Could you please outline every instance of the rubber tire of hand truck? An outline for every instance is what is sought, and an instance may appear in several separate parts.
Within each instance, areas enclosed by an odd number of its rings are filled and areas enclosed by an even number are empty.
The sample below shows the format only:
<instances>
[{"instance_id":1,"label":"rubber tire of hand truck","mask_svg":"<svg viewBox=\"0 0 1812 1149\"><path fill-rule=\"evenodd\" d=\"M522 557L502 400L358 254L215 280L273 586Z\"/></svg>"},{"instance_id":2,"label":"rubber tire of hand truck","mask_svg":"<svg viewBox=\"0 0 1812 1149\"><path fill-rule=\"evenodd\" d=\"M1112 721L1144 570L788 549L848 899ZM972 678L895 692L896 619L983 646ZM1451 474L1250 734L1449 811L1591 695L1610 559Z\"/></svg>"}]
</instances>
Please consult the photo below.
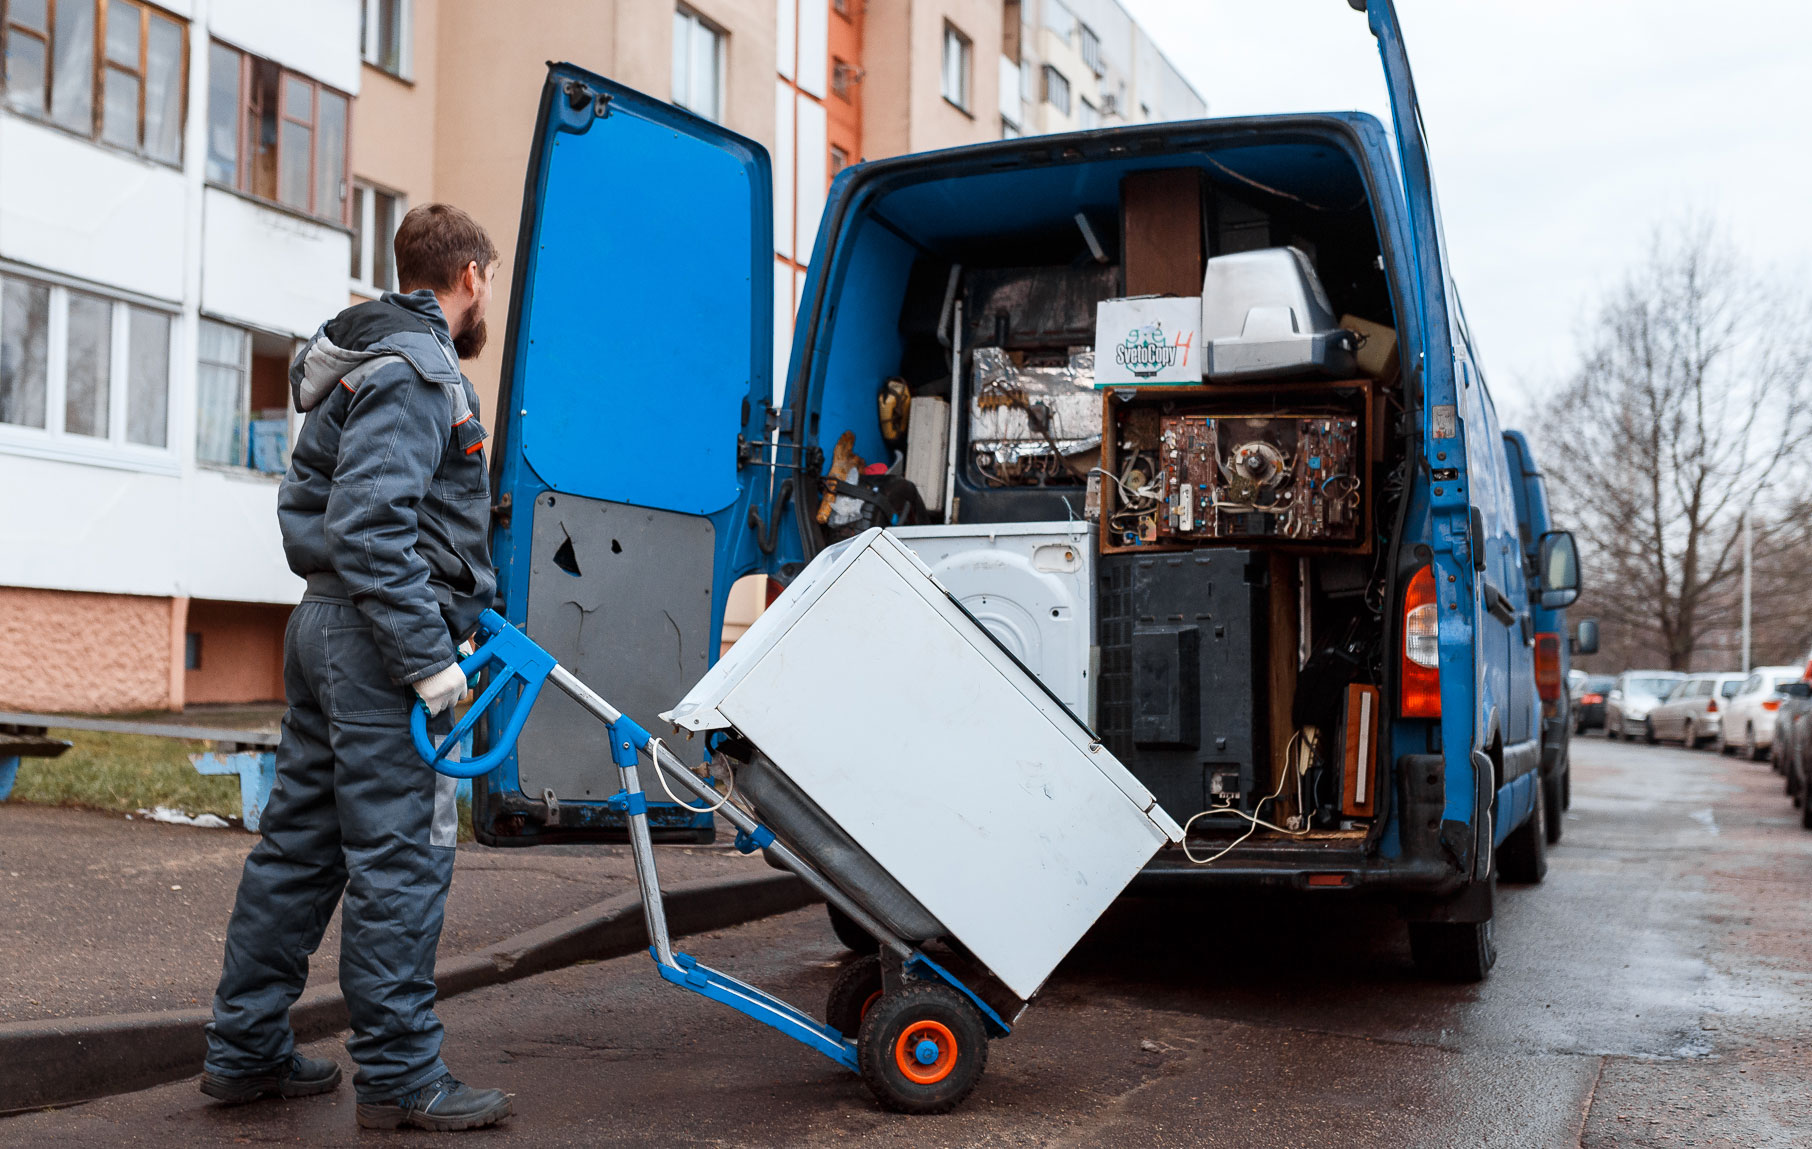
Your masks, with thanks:
<instances>
[{"instance_id":1,"label":"rubber tire of hand truck","mask_svg":"<svg viewBox=\"0 0 1812 1149\"><path fill-rule=\"evenodd\" d=\"M825 1013L826 1024L846 1037L856 1037L867 1013L883 993L883 981L879 953L869 953L856 958L843 966L829 993Z\"/></svg>"},{"instance_id":2,"label":"rubber tire of hand truck","mask_svg":"<svg viewBox=\"0 0 1812 1149\"><path fill-rule=\"evenodd\" d=\"M884 995L867 1012L857 1038L858 1067L864 1081L884 1108L911 1115L929 1115L947 1112L962 1102L978 1083L986 1064L988 1037L982 1018L972 1003L952 988L939 984L921 982ZM914 1081L901 1063L909 1062L907 1046L913 1032L936 1033L955 1047L941 1053L925 1072L943 1071L934 1081ZM942 1064L947 1051L950 1063Z\"/></svg>"},{"instance_id":3,"label":"rubber tire of hand truck","mask_svg":"<svg viewBox=\"0 0 1812 1149\"><path fill-rule=\"evenodd\" d=\"M859 954L871 954L879 951L879 942L845 912L827 902L826 907L833 932L840 942L847 948Z\"/></svg>"},{"instance_id":4,"label":"rubber tire of hand truck","mask_svg":"<svg viewBox=\"0 0 1812 1149\"><path fill-rule=\"evenodd\" d=\"M1483 980L1494 965L1497 956L1492 920L1476 923L1436 922L1409 922L1409 934L1413 963L1423 976L1440 981L1458 983L1475 983Z\"/></svg>"}]
</instances>

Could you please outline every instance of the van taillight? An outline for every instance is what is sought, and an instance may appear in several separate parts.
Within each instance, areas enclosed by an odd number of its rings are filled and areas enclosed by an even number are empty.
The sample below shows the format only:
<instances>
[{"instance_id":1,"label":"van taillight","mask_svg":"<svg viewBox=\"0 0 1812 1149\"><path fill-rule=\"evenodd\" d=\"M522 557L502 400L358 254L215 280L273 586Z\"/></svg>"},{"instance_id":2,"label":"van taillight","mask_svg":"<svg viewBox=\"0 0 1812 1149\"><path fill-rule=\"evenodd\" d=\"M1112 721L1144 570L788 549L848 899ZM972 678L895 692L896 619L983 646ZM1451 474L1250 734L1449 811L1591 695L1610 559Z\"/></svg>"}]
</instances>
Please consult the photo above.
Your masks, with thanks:
<instances>
[{"instance_id":1,"label":"van taillight","mask_svg":"<svg viewBox=\"0 0 1812 1149\"><path fill-rule=\"evenodd\" d=\"M1422 567L1410 580L1404 599L1404 621L1400 694L1402 716L1416 718L1439 718L1441 711L1438 641L1438 605L1436 599L1436 585L1432 567Z\"/></svg>"},{"instance_id":2,"label":"van taillight","mask_svg":"<svg viewBox=\"0 0 1812 1149\"><path fill-rule=\"evenodd\" d=\"M1560 696L1562 681L1560 665L1560 639L1557 633L1538 633L1535 640L1534 661L1535 678L1540 698L1544 701L1556 701Z\"/></svg>"}]
</instances>

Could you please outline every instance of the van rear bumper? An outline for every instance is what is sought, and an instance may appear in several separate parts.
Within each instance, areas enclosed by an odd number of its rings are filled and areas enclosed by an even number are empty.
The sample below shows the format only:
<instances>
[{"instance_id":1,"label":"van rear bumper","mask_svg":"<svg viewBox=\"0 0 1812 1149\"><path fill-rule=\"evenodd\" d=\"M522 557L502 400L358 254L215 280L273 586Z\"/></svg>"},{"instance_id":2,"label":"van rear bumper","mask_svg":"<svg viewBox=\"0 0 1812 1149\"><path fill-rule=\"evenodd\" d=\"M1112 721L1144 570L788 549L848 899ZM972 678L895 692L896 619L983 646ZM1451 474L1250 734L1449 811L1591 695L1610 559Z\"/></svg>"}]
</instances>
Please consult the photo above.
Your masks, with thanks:
<instances>
[{"instance_id":1,"label":"van rear bumper","mask_svg":"<svg viewBox=\"0 0 1812 1149\"><path fill-rule=\"evenodd\" d=\"M1203 891L1299 890L1319 893L1337 891L1441 897L1459 892L1468 882L1468 876L1446 860L1368 857L1359 847L1319 848L1312 844L1268 843L1234 850L1209 865L1192 864L1178 847L1167 847L1152 859L1128 887L1128 893L1145 894ZM1205 847L1195 847L1199 856Z\"/></svg>"}]
</instances>

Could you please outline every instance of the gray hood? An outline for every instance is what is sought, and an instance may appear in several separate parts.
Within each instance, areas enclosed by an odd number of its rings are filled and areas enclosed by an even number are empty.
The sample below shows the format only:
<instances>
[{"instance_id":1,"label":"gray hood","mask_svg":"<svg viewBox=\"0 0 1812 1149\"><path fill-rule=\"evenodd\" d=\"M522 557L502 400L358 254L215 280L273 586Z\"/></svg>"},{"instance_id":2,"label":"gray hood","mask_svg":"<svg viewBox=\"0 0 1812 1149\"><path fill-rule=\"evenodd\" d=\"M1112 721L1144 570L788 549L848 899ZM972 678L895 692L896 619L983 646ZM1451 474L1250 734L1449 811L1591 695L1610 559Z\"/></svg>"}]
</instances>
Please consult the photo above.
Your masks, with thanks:
<instances>
[{"instance_id":1,"label":"gray hood","mask_svg":"<svg viewBox=\"0 0 1812 1149\"><path fill-rule=\"evenodd\" d=\"M442 385L464 400L461 376L448 325L433 292L425 289L406 294L386 293L381 299L355 305L323 324L295 355L290 368L290 381L296 410L306 413L316 407L335 387L353 375L349 383L355 390L360 379L390 359L404 359L423 380Z\"/></svg>"}]
</instances>

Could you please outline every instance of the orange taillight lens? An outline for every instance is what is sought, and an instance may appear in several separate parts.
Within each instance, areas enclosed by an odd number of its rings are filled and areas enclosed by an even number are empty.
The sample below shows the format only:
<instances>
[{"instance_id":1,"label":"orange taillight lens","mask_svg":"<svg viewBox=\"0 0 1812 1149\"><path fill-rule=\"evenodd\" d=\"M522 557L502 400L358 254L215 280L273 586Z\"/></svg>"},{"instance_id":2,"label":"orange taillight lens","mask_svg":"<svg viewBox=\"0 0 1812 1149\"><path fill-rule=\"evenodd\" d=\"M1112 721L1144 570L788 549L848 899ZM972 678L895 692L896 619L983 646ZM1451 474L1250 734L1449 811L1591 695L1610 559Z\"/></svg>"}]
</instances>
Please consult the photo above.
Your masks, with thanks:
<instances>
[{"instance_id":1,"label":"orange taillight lens","mask_svg":"<svg viewBox=\"0 0 1812 1149\"><path fill-rule=\"evenodd\" d=\"M1560 663L1560 635L1553 633L1537 633L1534 651L1534 668L1539 697L1544 701L1556 701L1560 695L1562 682Z\"/></svg>"},{"instance_id":2,"label":"orange taillight lens","mask_svg":"<svg viewBox=\"0 0 1812 1149\"><path fill-rule=\"evenodd\" d=\"M1438 641L1438 607L1434 574L1431 567L1422 567L1411 579L1405 594L1400 693L1402 716L1418 718L1438 718L1441 713Z\"/></svg>"},{"instance_id":3,"label":"orange taillight lens","mask_svg":"<svg viewBox=\"0 0 1812 1149\"><path fill-rule=\"evenodd\" d=\"M1781 700L1777 698L1772 698L1762 701L1760 705L1762 709L1771 712L1778 711L1781 705Z\"/></svg>"}]
</instances>

